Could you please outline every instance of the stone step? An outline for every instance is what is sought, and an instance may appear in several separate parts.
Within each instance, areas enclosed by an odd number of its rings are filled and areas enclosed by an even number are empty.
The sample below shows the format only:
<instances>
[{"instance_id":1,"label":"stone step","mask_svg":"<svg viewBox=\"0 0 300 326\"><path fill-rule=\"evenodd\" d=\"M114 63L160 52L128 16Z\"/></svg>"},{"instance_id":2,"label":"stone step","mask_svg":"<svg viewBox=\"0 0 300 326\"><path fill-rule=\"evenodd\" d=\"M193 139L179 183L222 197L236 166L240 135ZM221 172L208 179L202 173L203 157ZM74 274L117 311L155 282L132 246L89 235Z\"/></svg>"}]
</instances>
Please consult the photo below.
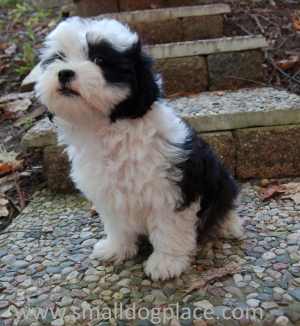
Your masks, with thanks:
<instances>
[{"instance_id":1,"label":"stone step","mask_svg":"<svg viewBox=\"0 0 300 326\"><path fill-rule=\"evenodd\" d=\"M142 39L144 44L156 44L174 42L178 42L201 39L211 38L215 38L223 36L223 15L230 12L230 6L223 4L214 4L210 5L205 5L154 9L142 10L127 12L103 14L95 18L100 19L108 17L113 18L128 24L130 27L138 32Z\"/></svg>"},{"instance_id":2,"label":"stone step","mask_svg":"<svg viewBox=\"0 0 300 326\"><path fill-rule=\"evenodd\" d=\"M77 9L76 14L83 17L87 17L107 13L142 10L173 7L189 6L193 6L201 4L201 1L197 0L112 0L108 1L104 0L76 0L75 3Z\"/></svg>"},{"instance_id":3,"label":"stone step","mask_svg":"<svg viewBox=\"0 0 300 326\"><path fill-rule=\"evenodd\" d=\"M218 155L237 178L243 179L256 178L270 178L294 176L300 176L300 96L271 88L258 88L256 89L246 89L230 92L210 92L201 94L197 96L183 97L169 101L176 111L199 132L204 139L212 146ZM30 151L42 151L44 158L44 169L49 187L55 191L69 191L72 187L68 176L69 165L62 148L57 145L55 126L46 119L41 121L26 133L22 141L23 145Z\"/></svg>"},{"instance_id":4,"label":"stone step","mask_svg":"<svg viewBox=\"0 0 300 326\"><path fill-rule=\"evenodd\" d=\"M267 46L266 39L262 36L250 36L228 37L212 39L152 45L145 46L145 51L149 53L155 60L155 70L162 75L165 94L168 96L181 95L187 93L199 93L200 91L215 90L238 89L244 87L251 87L262 83L263 79L263 63L264 57L262 49ZM37 77L40 73L40 67L38 64L23 81L21 86L25 90L31 90Z\"/></svg>"},{"instance_id":5,"label":"stone step","mask_svg":"<svg viewBox=\"0 0 300 326\"><path fill-rule=\"evenodd\" d=\"M212 39L182 42L146 46L145 50L156 59L155 67L158 72L162 74L164 82L164 88L166 95L171 95L185 93L197 93L201 91L214 90L237 89L243 87L251 87L263 81L263 63L264 57L262 49L267 47L267 41L263 36L249 36L227 37Z\"/></svg>"}]
</instances>

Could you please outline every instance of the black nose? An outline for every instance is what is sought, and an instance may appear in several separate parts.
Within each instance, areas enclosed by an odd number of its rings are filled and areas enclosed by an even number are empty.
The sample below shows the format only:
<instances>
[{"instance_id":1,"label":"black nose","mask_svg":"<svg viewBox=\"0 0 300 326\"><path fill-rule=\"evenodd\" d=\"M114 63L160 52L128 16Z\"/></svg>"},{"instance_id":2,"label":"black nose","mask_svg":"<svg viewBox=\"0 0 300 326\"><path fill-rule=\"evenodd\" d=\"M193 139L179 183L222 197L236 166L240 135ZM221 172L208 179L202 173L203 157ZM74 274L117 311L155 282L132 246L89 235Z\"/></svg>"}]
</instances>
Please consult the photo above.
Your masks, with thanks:
<instances>
[{"instance_id":1,"label":"black nose","mask_svg":"<svg viewBox=\"0 0 300 326\"><path fill-rule=\"evenodd\" d=\"M74 79L75 75L75 72L72 70L60 70L58 74L58 78L61 84L65 84L69 82L73 79Z\"/></svg>"}]
</instances>

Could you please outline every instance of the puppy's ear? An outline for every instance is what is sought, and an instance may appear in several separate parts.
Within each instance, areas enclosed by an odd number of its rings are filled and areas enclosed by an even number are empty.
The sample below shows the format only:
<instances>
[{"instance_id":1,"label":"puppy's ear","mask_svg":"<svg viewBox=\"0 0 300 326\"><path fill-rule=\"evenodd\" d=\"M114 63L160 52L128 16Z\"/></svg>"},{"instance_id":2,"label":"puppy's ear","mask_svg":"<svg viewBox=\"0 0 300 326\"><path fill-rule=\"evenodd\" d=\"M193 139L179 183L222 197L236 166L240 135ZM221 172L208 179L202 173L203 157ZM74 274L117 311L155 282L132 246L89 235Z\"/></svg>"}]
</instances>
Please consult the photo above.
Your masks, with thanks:
<instances>
[{"instance_id":1,"label":"puppy's ear","mask_svg":"<svg viewBox=\"0 0 300 326\"><path fill-rule=\"evenodd\" d=\"M41 74L41 68L40 64L37 64L25 78L22 82L21 85L21 89L28 90L32 90L34 87L35 83L36 83L38 78Z\"/></svg>"},{"instance_id":2,"label":"puppy's ear","mask_svg":"<svg viewBox=\"0 0 300 326\"><path fill-rule=\"evenodd\" d=\"M157 79L152 70L153 62L152 58L143 52L140 41L135 45L135 53L136 57L135 66L135 70L137 82L137 94L140 107L141 105L141 110L144 106L146 108L152 105L155 100L159 97L160 93L158 84Z\"/></svg>"},{"instance_id":3,"label":"puppy's ear","mask_svg":"<svg viewBox=\"0 0 300 326\"><path fill-rule=\"evenodd\" d=\"M130 97L118 105L111 113L111 120L116 121L117 119L128 118L136 119L143 116L147 111L151 110L152 105L160 96L160 90L157 78L153 72L152 69L153 60L148 55L143 52L140 41L139 41L126 51L126 55L131 62L131 72Z\"/></svg>"}]
</instances>

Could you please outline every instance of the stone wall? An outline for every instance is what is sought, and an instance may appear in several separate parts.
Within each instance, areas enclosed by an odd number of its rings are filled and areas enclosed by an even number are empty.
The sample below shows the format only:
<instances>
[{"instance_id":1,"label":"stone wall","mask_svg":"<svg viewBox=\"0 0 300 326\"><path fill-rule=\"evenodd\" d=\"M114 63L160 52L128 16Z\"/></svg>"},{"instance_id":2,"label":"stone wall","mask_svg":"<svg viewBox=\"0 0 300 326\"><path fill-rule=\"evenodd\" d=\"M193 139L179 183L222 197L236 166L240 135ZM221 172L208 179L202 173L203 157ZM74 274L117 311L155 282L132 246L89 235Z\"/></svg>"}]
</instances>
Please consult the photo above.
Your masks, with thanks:
<instances>
[{"instance_id":1,"label":"stone wall","mask_svg":"<svg viewBox=\"0 0 300 326\"><path fill-rule=\"evenodd\" d=\"M204 3L199 0L136 0L78 0L74 0L77 7L77 14L81 16L93 16L105 13L109 13L123 11L128 11L149 9L171 7L183 6L198 5Z\"/></svg>"},{"instance_id":2,"label":"stone wall","mask_svg":"<svg viewBox=\"0 0 300 326\"><path fill-rule=\"evenodd\" d=\"M262 67L264 59L263 52L259 50L251 50L247 51L213 54L206 56L197 56L174 58L158 59L155 64L156 71L162 74L164 82L164 90L166 95L169 96L179 93L197 93L201 91L212 90L232 90L244 87L252 87L263 81L263 76Z\"/></svg>"}]
</instances>

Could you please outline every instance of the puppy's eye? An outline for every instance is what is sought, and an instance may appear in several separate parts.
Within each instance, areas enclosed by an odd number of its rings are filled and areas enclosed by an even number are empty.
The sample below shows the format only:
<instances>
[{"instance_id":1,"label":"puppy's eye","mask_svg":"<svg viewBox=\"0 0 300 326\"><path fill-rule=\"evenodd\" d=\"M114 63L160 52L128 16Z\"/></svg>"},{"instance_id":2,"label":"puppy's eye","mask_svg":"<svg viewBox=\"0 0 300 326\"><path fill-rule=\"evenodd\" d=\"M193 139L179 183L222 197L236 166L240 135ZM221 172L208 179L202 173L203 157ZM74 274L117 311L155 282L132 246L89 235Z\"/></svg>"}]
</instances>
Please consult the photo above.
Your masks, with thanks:
<instances>
[{"instance_id":1,"label":"puppy's eye","mask_svg":"<svg viewBox=\"0 0 300 326\"><path fill-rule=\"evenodd\" d=\"M104 63L104 60L103 59L98 57L99 58L94 58L93 62L97 65L100 65Z\"/></svg>"}]
</instances>

